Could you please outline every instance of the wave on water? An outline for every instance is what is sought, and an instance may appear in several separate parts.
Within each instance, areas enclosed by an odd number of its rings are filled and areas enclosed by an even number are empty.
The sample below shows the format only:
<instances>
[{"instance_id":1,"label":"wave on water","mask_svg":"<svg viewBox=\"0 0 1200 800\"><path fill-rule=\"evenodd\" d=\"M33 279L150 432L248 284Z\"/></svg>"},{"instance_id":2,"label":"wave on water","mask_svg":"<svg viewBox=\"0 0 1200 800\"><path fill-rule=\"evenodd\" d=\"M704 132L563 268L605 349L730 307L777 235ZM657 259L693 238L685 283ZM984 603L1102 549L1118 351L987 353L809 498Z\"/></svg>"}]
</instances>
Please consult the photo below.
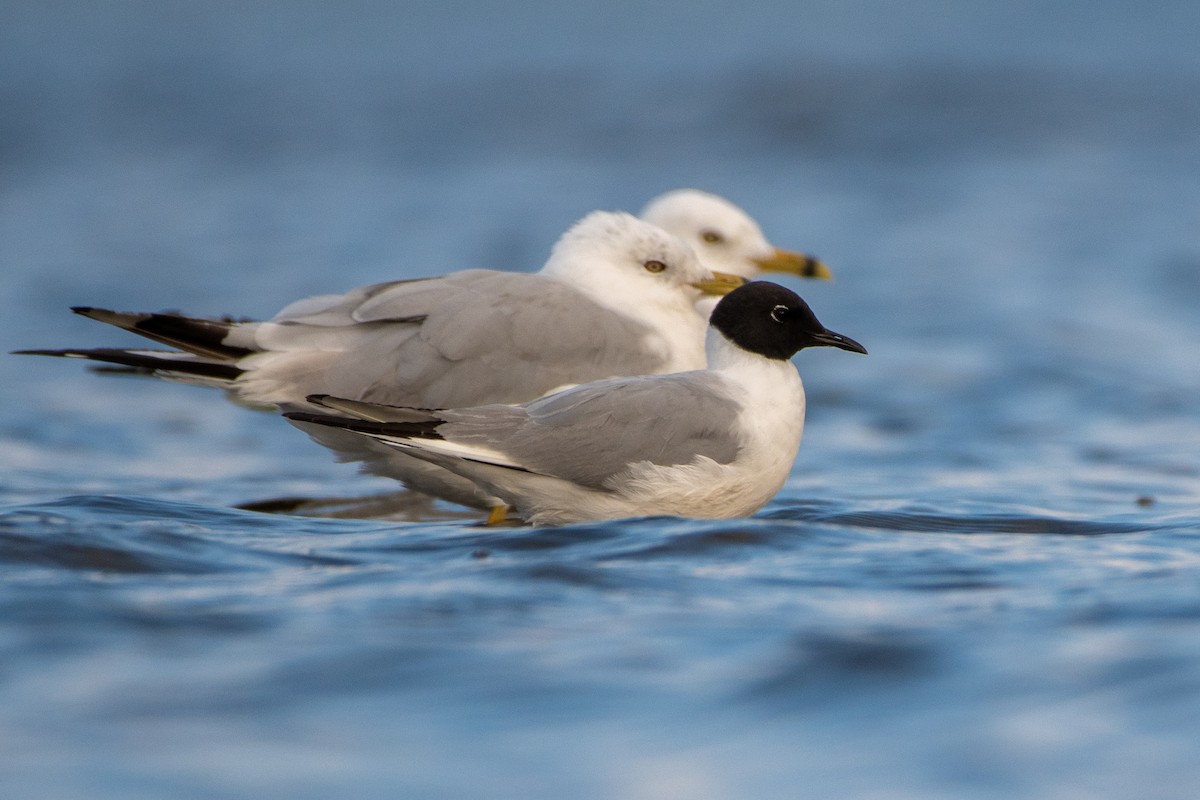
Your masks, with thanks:
<instances>
[{"instance_id":1,"label":"wave on water","mask_svg":"<svg viewBox=\"0 0 1200 800\"><path fill-rule=\"evenodd\" d=\"M0 561L6 570L44 568L135 575L198 575L299 566L367 566L374 560L391 561L424 554L465 553L480 561L498 556L536 559L563 553L590 559L651 560L667 557L696 560L718 559L761 548L790 549L799 541L850 542L916 534L985 536L1038 535L1053 537L1097 537L1148 534L1194 534L1200 531L1200 516L1175 513L1139 513L1088 519L1072 514L1027 511L972 503L961 510L937 509L926 504L895 508L866 503L777 501L754 518L734 520L686 520L666 517L579 524L557 528L497 527L439 519L428 522L325 518L262 513L204 505L116 495L77 495L43 503L14 505L0 509Z\"/></svg>"}]
</instances>

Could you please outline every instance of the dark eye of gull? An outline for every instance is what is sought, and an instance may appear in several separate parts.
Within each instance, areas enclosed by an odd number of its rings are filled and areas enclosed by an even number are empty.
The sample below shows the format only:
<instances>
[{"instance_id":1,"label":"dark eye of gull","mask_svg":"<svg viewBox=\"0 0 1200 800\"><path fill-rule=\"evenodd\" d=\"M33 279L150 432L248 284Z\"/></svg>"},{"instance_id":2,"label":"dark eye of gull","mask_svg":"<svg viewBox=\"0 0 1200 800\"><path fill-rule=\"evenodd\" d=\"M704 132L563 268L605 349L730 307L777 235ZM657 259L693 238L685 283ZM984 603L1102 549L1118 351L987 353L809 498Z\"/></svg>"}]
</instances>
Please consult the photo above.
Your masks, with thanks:
<instances>
[{"instance_id":1,"label":"dark eye of gull","mask_svg":"<svg viewBox=\"0 0 1200 800\"><path fill-rule=\"evenodd\" d=\"M716 244L724 241L724 237L717 231L711 229L707 229L701 232L701 237L705 243Z\"/></svg>"},{"instance_id":2,"label":"dark eye of gull","mask_svg":"<svg viewBox=\"0 0 1200 800\"><path fill-rule=\"evenodd\" d=\"M652 259L643 263L644 268L651 273L660 273L667 269L667 265L661 261Z\"/></svg>"},{"instance_id":3,"label":"dark eye of gull","mask_svg":"<svg viewBox=\"0 0 1200 800\"><path fill-rule=\"evenodd\" d=\"M773 320L781 323L789 316L790 310L786 305L775 305L771 311L770 314Z\"/></svg>"}]
</instances>

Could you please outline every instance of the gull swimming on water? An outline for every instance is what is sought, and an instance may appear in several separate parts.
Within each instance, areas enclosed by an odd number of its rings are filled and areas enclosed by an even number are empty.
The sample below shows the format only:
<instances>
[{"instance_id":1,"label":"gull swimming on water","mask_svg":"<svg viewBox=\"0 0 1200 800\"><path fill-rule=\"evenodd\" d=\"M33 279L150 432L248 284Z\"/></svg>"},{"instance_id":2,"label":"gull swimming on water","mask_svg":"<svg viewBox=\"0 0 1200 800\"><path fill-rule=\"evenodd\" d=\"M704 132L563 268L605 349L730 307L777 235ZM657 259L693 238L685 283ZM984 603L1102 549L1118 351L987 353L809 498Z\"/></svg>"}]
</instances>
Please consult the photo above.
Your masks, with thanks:
<instances>
[{"instance_id":1,"label":"gull swimming on water","mask_svg":"<svg viewBox=\"0 0 1200 800\"><path fill-rule=\"evenodd\" d=\"M713 312L706 338L708 369L661 375L619 378L585 384L526 403L436 411L393 407L323 396L309 400L339 413L290 412L285 415L298 424L350 431L436 465L477 483L486 493L499 497L529 523L538 525L661 514L703 518L745 517L760 508L783 486L796 455L804 426L805 398L802 382L789 358L805 347L828 346L866 354L864 346L823 326L801 298L783 286L754 281L724 296ZM490 523L503 519L505 508L499 506L489 517Z\"/></svg>"},{"instance_id":2,"label":"gull swimming on water","mask_svg":"<svg viewBox=\"0 0 1200 800\"><path fill-rule=\"evenodd\" d=\"M236 401L253 406L311 409L306 396L326 393L365 401L429 408L526 401L562 387L615 376L671 372L703 367L705 321L695 304L705 293L723 294L744 280L708 271L685 242L652 224L621 212L592 212L560 237L544 267L536 274L471 269L438 277L372 285L341 294L300 299L266 322L197 319L170 313L127 313L80 306L75 311L178 349L170 350L108 348L24 351L120 364L171 379L223 388ZM406 464L360 437L324 430L312 435L344 460L363 462L366 470L405 481L410 487L457 503L489 508L499 501L479 495L474 485L422 461Z\"/></svg>"}]
</instances>

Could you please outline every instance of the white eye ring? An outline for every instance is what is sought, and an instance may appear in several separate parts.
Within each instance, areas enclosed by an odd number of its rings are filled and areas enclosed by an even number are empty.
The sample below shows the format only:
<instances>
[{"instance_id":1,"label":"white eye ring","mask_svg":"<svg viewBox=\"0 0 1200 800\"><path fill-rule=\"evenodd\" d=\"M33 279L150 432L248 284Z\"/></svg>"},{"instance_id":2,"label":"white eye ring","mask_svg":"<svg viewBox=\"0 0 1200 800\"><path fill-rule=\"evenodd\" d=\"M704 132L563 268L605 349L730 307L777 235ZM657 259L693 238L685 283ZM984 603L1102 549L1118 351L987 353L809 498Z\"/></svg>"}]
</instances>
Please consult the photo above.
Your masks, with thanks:
<instances>
[{"instance_id":1,"label":"white eye ring","mask_svg":"<svg viewBox=\"0 0 1200 800\"><path fill-rule=\"evenodd\" d=\"M790 310L787 305L775 305L770 314L773 320L781 323L788 317Z\"/></svg>"},{"instance_id":2,"label":"white eye ring","mask_svg":"<svg viewBox=\"0 0 1200 800\"><path fill-rule=\"evenodd\" d=\"M652 259L643 263L643 267L648 271L652 273L661 273L667 269L667 265L661 261Z\"/></svg>"}]
</instances>

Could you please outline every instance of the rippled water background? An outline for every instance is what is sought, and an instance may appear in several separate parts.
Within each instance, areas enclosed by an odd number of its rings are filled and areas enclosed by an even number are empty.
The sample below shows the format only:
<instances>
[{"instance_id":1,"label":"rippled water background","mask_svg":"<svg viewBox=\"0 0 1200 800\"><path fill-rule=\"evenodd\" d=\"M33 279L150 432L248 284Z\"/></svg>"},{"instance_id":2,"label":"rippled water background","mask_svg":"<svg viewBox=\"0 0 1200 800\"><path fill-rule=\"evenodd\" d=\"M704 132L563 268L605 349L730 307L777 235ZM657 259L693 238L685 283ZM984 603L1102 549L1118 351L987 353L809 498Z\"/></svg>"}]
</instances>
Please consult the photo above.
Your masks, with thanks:
<instances>
[{"instance_id":1,"label":"rippled water background","mask_svg":"<svg viewBox=\"0 0 1200 800\"><path fill-rule=\"evenodd\" d=\"M1200 5L1180 3L927 3L563 4L12 3L0 15L0 343L4 349L131 342L65 310L74 304L264 317L300 296L472 266L536 269L558 232L591 208L634 208L664 189L691 184L725 194L751 210L778 244L816 251L837 271L836 283L798 286L825 322L868 345L868 359L814 350L797 359L811 394L806 440L787 488L754 519L722 523L655 519L541 530L488 530L449 516L430 523L309 518L234 511L243 502L287 495L354 496L389 488L336 464L285 424L191 387L94 376L75 363L0 356L0 795L12 798L422 797L637 798L859 797L1193 798L1200 794L1200 47Z\"/></svg>"}]
</instances>

